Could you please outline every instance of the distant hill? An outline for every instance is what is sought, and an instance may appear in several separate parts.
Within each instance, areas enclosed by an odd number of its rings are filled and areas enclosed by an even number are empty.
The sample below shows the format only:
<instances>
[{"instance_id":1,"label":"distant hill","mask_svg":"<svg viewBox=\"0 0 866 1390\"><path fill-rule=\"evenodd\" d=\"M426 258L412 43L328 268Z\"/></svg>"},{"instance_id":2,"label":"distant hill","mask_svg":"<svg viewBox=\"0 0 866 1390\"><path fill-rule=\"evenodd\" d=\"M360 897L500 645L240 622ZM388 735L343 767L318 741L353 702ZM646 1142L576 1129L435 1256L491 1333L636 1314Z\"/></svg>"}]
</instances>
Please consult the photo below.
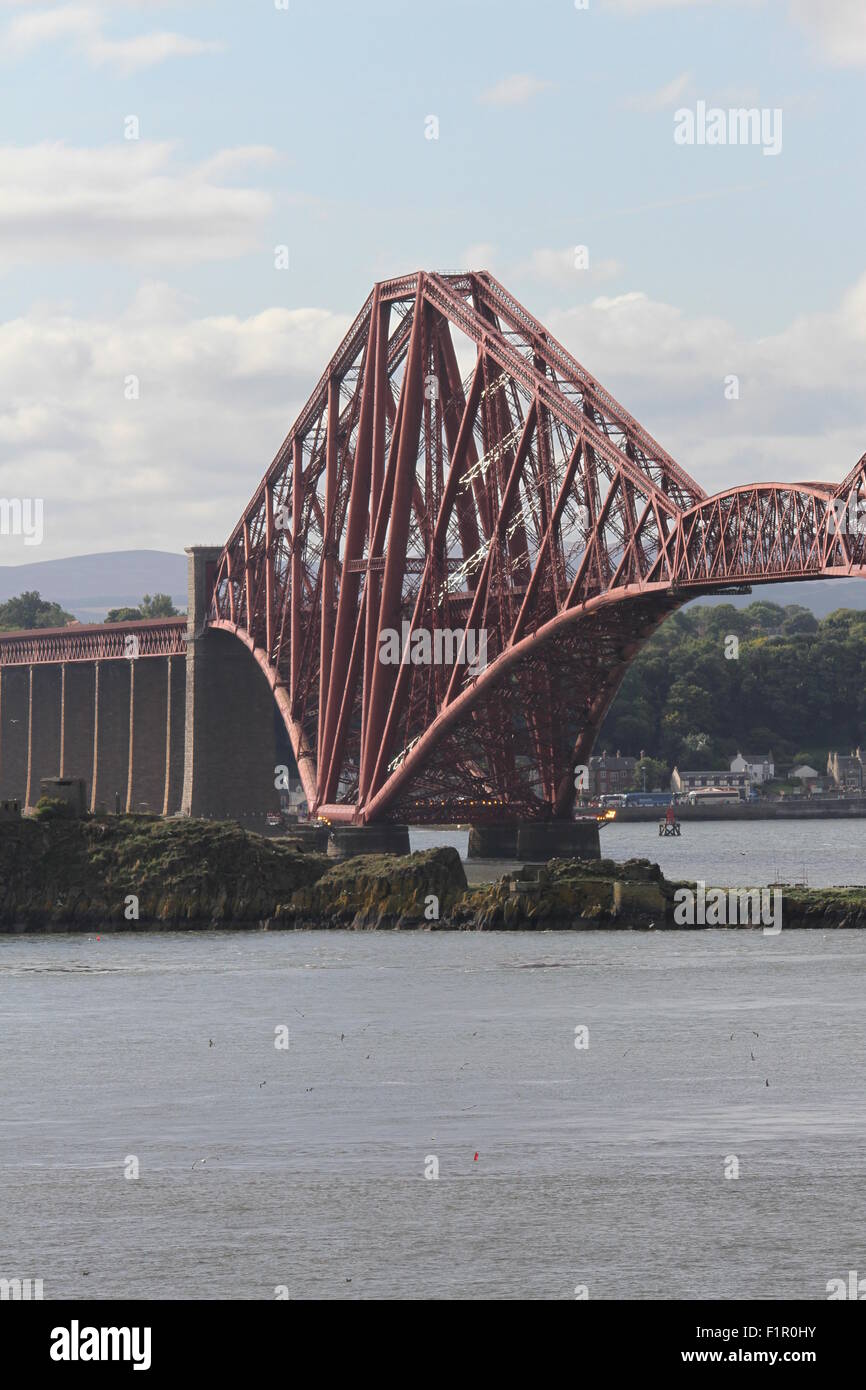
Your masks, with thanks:
<instances>
[{"instance_id":1,"label":"distant hill","mask_svg":"<svg viewBox=\"0 0 866 1390\"><path fill-rule=\"evenodd\" d=\"M144 594L168 593L178 610L185 611L187 606L187 556L155 550L130 550L77 556L25 564L0 566L0 603L24 591L37 590L43 598L55 602L83 622L102 622L110 608L137 605Z\"/></svg>"},{"instance_id":2,"label":"distant hill","mask_svg":"<svg viewBox=\"0 0 866 1390\"><path fill-rule=\"evenodd\" d=\"M753 585L751 595L702 597L693 601L698 604L731 604L738 608L745 607L752 603L762 601L774 603L779 605L798 604L811 610L816 617L822 618L836 609L843 608L858 610L866 609L866 579L828 579L827 580Z\"/></svg>"},{"instance_id":3,"label":"distant hill","mask_svg":"<svg viewBox=\"0 0 866 1390\"><path fill-rule=\"evenodd\" d=\"M0 565L0 603L26 590L38 590L42 597L58 603L82 622L101 622L110 608L136 605L144 593L168 592L178 610L185 611L187 604L187 556L155 550L131 550L86 555L19 565ZM739 608L761 599L783 605L796 603L808 608L820 619L836 608L866 609L866 581L856 578L752 586L752 595L705 597L693 601L700 604L730 603Z\"/></svg>"}]
</instances>

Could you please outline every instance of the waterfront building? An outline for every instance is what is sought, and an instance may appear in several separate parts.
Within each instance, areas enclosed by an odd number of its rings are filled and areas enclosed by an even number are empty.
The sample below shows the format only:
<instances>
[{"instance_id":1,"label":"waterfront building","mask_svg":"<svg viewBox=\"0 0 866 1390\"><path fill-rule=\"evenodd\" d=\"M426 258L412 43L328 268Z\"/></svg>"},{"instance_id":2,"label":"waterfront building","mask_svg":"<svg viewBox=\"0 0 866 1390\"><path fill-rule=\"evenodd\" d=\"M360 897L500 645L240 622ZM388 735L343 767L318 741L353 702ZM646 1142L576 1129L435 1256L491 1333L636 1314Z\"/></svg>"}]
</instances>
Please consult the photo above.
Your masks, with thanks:
<instances>
[{"instance_id":1,"label":"waterfront building","mask_svg":"<svg viewBox=\"0 0 866 1390\"><path fill-rule=\"evenodd\" d=\"M863 786L863 765L860 747L849 755L842 755L835 751L831 751L828 756L827 769L827 774L838 789L846 791L856 791L862 794Z\"/></svg>"},{"instance_id":2,"label":"waterfront building","mask_svg":"<svg viewBox=\"0 0 866 1390\"><path fill-rule=\"evenodd\" d=\"M615 755L608 754L606 750L598 756L591 757L589 761L589 790L592 797L626 792L633 786L637 759L630 755L623 756L618 749Z\"/></svg>"},{"instance_id":3,"label":"waterfront building","mask_svg":"<svg viewBox=\"0 0 866 1390\"><path fill-rule=\"evenodd\" d=\"M681 795L706 789L718 791L736 791L748 798L751 788L751 782L748 772L731 770L680 770L675 766L671 776L671 788L674 793Z\"/></svg>"},{"instance_id":4,"label":"waterfront building","mask_svg":"<svg viewBox=\"0 0 866 1390\"><path fill-rule=\"evenodd\" d=\"M738 772L747 772L752 785L759 785L774 778L775 770L772 749L765 755L743 754L739 752L730 764L731 771Z\"/></svg>"},{"instance_id":5,"label":"waterfront building","mask_svg":"<svg viewBox=\"0 0 866 1390\"><path fill-rule=\"evenodd\" d=\"M794 768L789 772L789 781L799 780L805 788L807 787L811 790L820 790L820 773L812 767L804 764Z\"/></svg>"}]
</instances>

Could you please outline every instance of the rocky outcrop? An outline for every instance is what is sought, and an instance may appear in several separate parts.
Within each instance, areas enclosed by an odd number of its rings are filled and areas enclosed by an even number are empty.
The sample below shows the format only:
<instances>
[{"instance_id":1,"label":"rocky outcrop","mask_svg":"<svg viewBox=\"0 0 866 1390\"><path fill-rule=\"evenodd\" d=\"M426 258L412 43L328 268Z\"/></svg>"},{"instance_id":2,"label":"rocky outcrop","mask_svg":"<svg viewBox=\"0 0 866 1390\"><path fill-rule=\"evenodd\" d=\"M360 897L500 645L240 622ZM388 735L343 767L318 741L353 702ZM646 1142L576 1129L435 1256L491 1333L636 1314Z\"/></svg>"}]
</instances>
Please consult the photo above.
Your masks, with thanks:
<instances>
[{"instance_id":1,"label":"rocky outcrop","mask_svg":"<svg viewBox=\"0 0 866 1390\"><path fill-rule=\"evenodd\" d=\"M622 864L604 860L552 860L545 866L527 868L493 883L474 888L465 893L455 909L452 926L475 930L580 929L607 927L646 929L672 925L673 896L676 885L666 882L658 866L646 860L632 860Z\"/></svg>"},{"instance_id":2,"label":"rocky outcrop","mask_svg":"<svg viewBox=\"0 0 866 1390\"><path fill-rule=\"evenodd\" d=\"M852 888L804 889L784 889L782 896L781 919L784 929L847 929L866 928L866 888Z\"/></svg>"},{"instance_id":3,"label":"rocky outcrop","mask_svg":"<svg viewBox=\"0 0 866 1390\"><path fill-rule=\"evenodd\" d=\"M11 930L31 928L61 930L87 926L132 930L139 926L183 927L258 924L299 889L313 883L326 872L329 862L325 856L306 854L295 846L247 832L232 823L133 816L97 818L84 821L50 817L4 823L0 830L0 928Z\"/></svg>"},{"instance_id":4,"label":"rocky outcrop","mask_svg":"<svg viewBox=\"0 0 866 1390\"><path fill-rule=\"evenodd\" d=\"M259 836L232 823L142 816L70 819L65 810L45 803L39 816L0 823L0 931L228 927L503 930L562 929L702 929L703 916L695 927L678 923L674 916L677 890L696 886L666 881L658 866L644 859L626 861L561 859L527 867L496 882L469 888L456 849L441 848L404 856L364 854L336 863L287 839ZM866 889L782 889L782 928L866 928ZM743 920L743 926L757 928L760 922Z\"/></svg>"},{"instance_id":5,"label":"rocky outcrop","mask_svg":"<svg viewBox=\"0 0 866 1390\"><path fill-rule=\"evenodd\" d=\"M446 847L403 857L364 855L335 864L323 854L310 853L289 839L275 839L248 832L234 824L194 819L165 820L147 816L114 817L74 820L45 807L42 815L4 824L0 832L0 930L65 930L94 927L104 930L238 926L296 927L413 928L444 926L467 885L458 851Z\"/></svg>"},{"instance_id":6,"label":"rocky outcrop","mask_svg":"<svg viewBox=\"0 0 866 1390\"><path fill-rule=\"evenodd\" d=\"M457 849L446 847L402 856L364 854L335 864L313 884L294 893L291 902L279 910L277 925L320 926L378 929L432 928L454 924L450 919L467 887L465 874Z\"/></svg>"}]
</instances>

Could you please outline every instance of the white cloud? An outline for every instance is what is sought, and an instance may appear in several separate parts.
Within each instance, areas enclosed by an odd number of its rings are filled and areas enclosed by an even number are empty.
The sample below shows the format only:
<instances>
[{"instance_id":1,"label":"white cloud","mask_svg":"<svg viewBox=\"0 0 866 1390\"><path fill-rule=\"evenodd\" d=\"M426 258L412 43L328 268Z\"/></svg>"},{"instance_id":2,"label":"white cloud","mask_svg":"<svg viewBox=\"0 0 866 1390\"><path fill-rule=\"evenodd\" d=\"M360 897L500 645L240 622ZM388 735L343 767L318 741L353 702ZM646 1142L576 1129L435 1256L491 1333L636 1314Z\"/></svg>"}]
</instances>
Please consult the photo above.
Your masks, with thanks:
<instances>
[{"instance_id":1,"label":"white cloud","mask_svg":"<svg viewBox=\"0 0 866 1390\"><path fill-rule=\"evenodd\" d=\"M186 297L158 282L144 285L120 318L78 317L57 309L39 309L0 325L0 495L44 497L47 535L39 558L104 549L148 547L178 550L192 540L224 541L351 319L320 309L270 308L246 318L228 315L197 317ZM766 339L748 339L721 317L693 315L636 291L602 298L572 309L534 307L537 315L710 492L748 481L840 480L866 448L866 407L861 390L866 368L866 273L829 313L803 315ZM733 373L740 379L740 400L724 400L724 378ZM140 380L140 400L124 399L124 381L132 374ZM34 559L7 539L3 558Z\"/></svg>"},{"instance_id":2,"label":"white cloud","mask_svg":"<svg viewBox=\"0 0 866 1390\"><path fill-rule=\"evenodd\" d=\"M683 72L662 87L651 92L633 95L627 99L625 104L628 108L644 112L653 112L668 109L692 88L692 73Z\"/></svg>"},{"instance_id":3,"label":"white cloud","mask_svg":"<svg viewBox=\"0 0 866 1390\"><path fill-rule=\"evenodd\" d=\"M503 107L525 105L535 96L552 86L550 82L528 74L514 74L506 77L481 93L479 100L484 104Z\"/></svg>"},{"instance_id":4,"label":"white cloud","mask_svg":"<svg viewBox=\"0 0 866 1390\"><path fill-rule=\"evenodd\" d=\"M822 0L821 4L812 0L790 0L790 12L793 19L818 41L823 55L831 65L841 67L857 67L866 65L866 8L862 0Z\"/></svg>"},{"instance_id":5,"label":"white cloud","mask_svg":"<svg viewBox=\"0 0 866 1390\"><path fill-rule=\"evenodd\" d=\"M42 144L28 147L0 146L0 272L16 264L43 260L196 261L236 256L254 247L272 204L271 196L260 189L224 186L220 174L241 171L246 166L278 158L268 147L223 151L198 166L183 167L169 144L119 140L115 144L97 149L74 148L61 144Z\"/></svg>"},{"instance_id":6,"label":"white cloud","mask_svg":"<svg viewBox=\"0 0 866 1390\"><path fill-rule=\"evenodd\" d=\"M197 539L224 541L348 326L349 318L324 310L271 308L247 318L224 316L195 317L186 298L159 283L145 285L119 319L79 318L58 310L33 310L23 317L0 324L0 378L5 383L0 408L0 496L42 496L45 506L45 541L38 554L13 538L3 540L3 561L16 562L100 550L143 546L177 550ZM140 399L125 400L124 382L132 374L140 380Z\"/></svg>"},{"instance_id":7,"label":"white cloud","mask_svg":"<svg viewBox=\"0 0 866 1390\"><path fill-rule=\"evenodd\" d=\"M722 317L693 316L640 292L597 298L587 305L537 315L709 492L751 481L841 480L866 448L866 408L862 393L866 361L866 276L862 275L832 311L801 316L773 335L759 339L747 339ZM725 378L733 374L739 378L739 400L725 400Z\"/></svg>"},{"instance_id":8,"label":"white cloud","mask_svg":"<svg viewBox=\"0 0 866 1390\"><path fill-rule=\"evenodd\" d=\"M561 248L538 248L523 260L506 260L495 243L481 242L466 248L459 259L461 267L472 271L487 270L507 285L526 278L572 290L584 286L606 282L621 275L623 270L621 263L612 258L594 259L590 252L587 268L579 268L575 265L577 245Z\"/></svg>"},{"instance_id":9,"label":"white cloud","mask_svg":"<svg viewBox=\"0 0 866 1390\"><path fill-rule=\"evenodd\" d=\"M51 10L28 11L12 20L3 36L7 51L19 52L72 35L80 35L93 30L97 24L96 12L88 7L70 6Z\"/></svg>"},{"instance_id":10,"label":"white cloud","mask_svg":"<svg viewBox=\"0 0 866 1390\"><path fill-rule=\"evenodd\" d=\"M838 67L866 67L866 6L862 0L777 0L777 8L816 40L822 56L830 65ZM603 0L604 8L624 16L633 16L668 10L698 9L712 3L719 7L726 3L730 8L760 7L766 0Z\"/></svg>"},{"instance_id":11,"label":"white cloud","mask_svg":"<svg viewBox=\"0 0 866 1390\"><path fill-rule=\"evenodd\" d=\"M158 64L172 57L191 56L222 51L226 46L220 41L194 39L172 32L158 32L120 41L96 37L87 45L87 53L94 65L110 64L117 67L119 71L126 73Z\"/></svg>"},{"instance_id":12,"label":"white cloud","mask_svg":"<svg viewBox=\"0 0 866 1390\"><path fill-rule=\"evenodd\" d=\"M577 246L561 249L541 248L534 250L528 260L515 269L518 274L530 276L535 279L573 289L579 284L604 282L615 278L622 273L623 266L613 258L594 260L590 249L588 266L579 269L575 264Z\"/></svg>"},{"instance_id":13,"label":"white cloud","mask_svg":"<svg viewBox=\"0 0 866 1390\"><path fill-rule=\"evenodd\" d=\"M103 12L93 6L68 5L40 11L27 10L11 19L0 39L0 46L9 59L24 54L47 43L72 40L76 48L95 66L111 65L122 75L161 63L170 58L195 55L223 50L225 45L219 40L193 38L172 32L153 32L122 39L113 39L103 33Z\"/></svg>"},{"instance_id":14,"label":"white cloud","mask_svg":"<svg viewBox=\"0 0 866 1390\"><path fill-rule=\"evenodd\" d=\"M480 242L466 248L460 258L460 264L463 269L475 271L486 270L492 273L497 273L494 268L499 262L499 254L497 248L493 243L485 242Z\"/></svg>"}]
</instances>

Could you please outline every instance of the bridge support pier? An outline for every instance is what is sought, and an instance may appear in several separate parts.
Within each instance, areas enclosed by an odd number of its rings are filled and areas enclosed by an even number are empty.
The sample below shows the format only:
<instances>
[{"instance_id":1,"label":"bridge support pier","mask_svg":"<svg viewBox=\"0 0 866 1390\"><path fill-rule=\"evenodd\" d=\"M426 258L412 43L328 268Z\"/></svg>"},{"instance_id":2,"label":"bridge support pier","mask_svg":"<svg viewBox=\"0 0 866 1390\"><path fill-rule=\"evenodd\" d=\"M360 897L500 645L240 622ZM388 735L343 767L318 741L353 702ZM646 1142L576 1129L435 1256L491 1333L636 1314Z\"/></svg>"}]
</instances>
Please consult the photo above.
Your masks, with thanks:
<instances>
[{"instance_id":1,"label":"bridge support pier","mask_svg":"<svg viewBox=\"0 0 866 1390\"><path fill-rule=\"evenodd\" d=\"M102 660L95 662L94 693L93 756L91 786L91 811L101 807L110 812L126 809L129 782L131 713L134 707L134 676L131 661Z\"/></svg>"},{"instance_id":2,"label":"bridge support pier","mask_svg":"<svg viewBox=\"0 0 866 1390\"><path fill-rule=\"evenodd\" d=\"M470 826L468 854L470 859L494 859L517 860L518 821L503 822L487 823Z\"/></svg>"},{"instance_id":3,"label":"bridge support pier","mask_svg":"<svg viewBox=\"0 0 866 1390\"><path fill-rule=\"evenodd\" d=\"M220 546L188 547L188 624L187 633L183 815L239 821L252 829L264 829L267 812L279 810L279 795L275 783L278 764L276 733L277 710L267 678L246 646L229 632L204 629L216 561L221 553Z\"/></svg>"},{"instance_id":4,"label":"bridge support pier","mask_svg":"<svg viewBox=\"0 0 866 1390\"><path fill-rule=\"evenodd\" d=\"M66 662L62 667L61 716L61 756L59 772L61 777L84 779L89 810L92 789L95 682L95 666L90 663Z\"/></svg>"},{"instance_id":5,"label":"bridge support pier","mask_svg":"<svg viewBox=\"0 0 866 1390\"><path fill-rule=\"evenodd\" d=\"M35 805L41 795L42 778L57 777L60 769L62 716L62 667L57 665L34 665L28 669L28 715L29 719L27 781L25 796L27 806Z\"/></svg>"},{"instance_id":6,"label":"bridge support pier","mask_svg":"<svg viewBox=\"0 0 866 1390\"><path fill-rule=\"evenodd\" d=\"M367 825L342 824L333 826L332 841L328 851L332 858L344 859L366 854L408 855L410 851L408 826L399 824L375 823Z\"/></svg>"},{"instance_id":7,"label":"bridge support pier","mask_svg":"<svg viewBox=\"0 0 866 1390\"><path fill-rule=\"evenodd\" d=\"M29 675L27 666L0 667L0 799L17 799L23 808L27 782L27 758L29 710Z\"/></svg>"},{"instance_id":8,"label":"bridge support pier","mask_svg":"<svg viewBox=\"0 0 866 1390\"><path fill-rule=\"evenodd\" d=\"M598 824L592 819L580 821L519 821L484 824L470 827L469 858L499 859L529 862L544 862L553 858L597 859L601 857Z\"/></svg>"}]
</instances>

